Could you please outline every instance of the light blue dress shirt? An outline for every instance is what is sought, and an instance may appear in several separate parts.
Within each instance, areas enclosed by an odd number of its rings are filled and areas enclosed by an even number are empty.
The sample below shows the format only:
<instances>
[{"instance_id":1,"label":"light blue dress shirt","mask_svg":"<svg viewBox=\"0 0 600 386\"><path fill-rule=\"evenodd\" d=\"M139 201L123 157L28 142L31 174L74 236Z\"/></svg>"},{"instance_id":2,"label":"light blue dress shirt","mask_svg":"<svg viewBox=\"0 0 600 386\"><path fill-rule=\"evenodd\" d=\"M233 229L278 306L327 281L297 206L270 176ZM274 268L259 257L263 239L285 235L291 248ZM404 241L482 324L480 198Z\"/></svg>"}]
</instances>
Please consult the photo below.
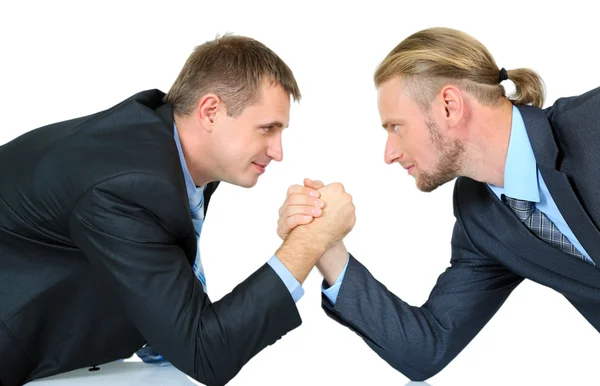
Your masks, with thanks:
<instances>
[{"instance_id":1,"label":"light blue dress shirt","mask_svg":"<svg viewBox=\"0 0 600 386\"><path fill-rule=\"evenodd\" d=\"M563 234L585 257L588 261L592 262L590 256L584 249L560 213L547 187L537 166L533 151L522 116L517 108L513 105L511 131L504 173L504 188L487 184L500 200L502 194L514 198L534 202L536 207L550 219Z\"/></svg>"},{"instance_id":2,"label":"light blue dress shirt","mask_svg":"<svg viewBox=\"0 0 600 386\"><path fill-rule=\"evenodd\" d=\"M281 279L292 296L293 300L296 302L303 296L304 291L301 285L277 257L273 255L268 262L271 267ZM196 192L196 188L187 166L183 153L176 126L174 124L174 137L181 163L188 197L189 200Z\"/></svg>"}]
</instances>

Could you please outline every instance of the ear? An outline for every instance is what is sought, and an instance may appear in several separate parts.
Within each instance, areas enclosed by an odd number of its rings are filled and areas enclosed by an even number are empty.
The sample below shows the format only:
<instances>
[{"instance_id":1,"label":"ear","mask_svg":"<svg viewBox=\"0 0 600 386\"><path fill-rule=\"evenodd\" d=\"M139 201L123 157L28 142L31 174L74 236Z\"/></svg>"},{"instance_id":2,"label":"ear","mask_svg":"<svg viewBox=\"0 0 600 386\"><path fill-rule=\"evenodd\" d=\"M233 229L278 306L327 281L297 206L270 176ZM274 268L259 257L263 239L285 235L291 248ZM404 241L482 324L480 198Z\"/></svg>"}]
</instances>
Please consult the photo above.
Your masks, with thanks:
<instances>
[{"instance_id":1,"label":"ear","mask_svg":"<svg viewBox=\"0 0 600 386\"><path fill-rule=\"evenodd\" d=\"M208 93L202 96L199 101L197 107L196 114L197 112L197 118L202 125L205 130L212 132L217 120L217 114L221 108L225 108L224 107L221 100L217 95Z\"/></svg>"},{"instance_id":2,"label":"ear","mask_svg":"<svg viewBox=\"0 0 600 386\"><path fill-rule=\"evenodd\" d=\"M448 127L455 127L462 120L464 113L464 95L460 89L452 85L448 85L443 87L439 94L440 96L444 114L443 119L445 120Z\"/></svg>"}]
</instances>

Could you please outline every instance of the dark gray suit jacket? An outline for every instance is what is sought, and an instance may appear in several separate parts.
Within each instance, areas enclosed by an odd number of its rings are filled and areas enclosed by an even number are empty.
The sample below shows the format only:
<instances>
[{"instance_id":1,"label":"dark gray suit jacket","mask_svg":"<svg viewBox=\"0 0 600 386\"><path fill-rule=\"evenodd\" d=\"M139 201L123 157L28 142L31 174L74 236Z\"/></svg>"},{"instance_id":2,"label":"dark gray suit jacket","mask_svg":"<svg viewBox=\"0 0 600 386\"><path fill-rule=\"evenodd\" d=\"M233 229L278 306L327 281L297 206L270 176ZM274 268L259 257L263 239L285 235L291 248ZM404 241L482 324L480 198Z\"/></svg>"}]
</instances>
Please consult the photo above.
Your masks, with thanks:
<instances>
[{"instance_id":1,"label":"dark gray suit jacket","mask_svg":"<svg viewBox=\"0 0 600 386\"><path fill-rule=\"evenodd\" d=\"M258 352L301 323L294 301L281 279L267 263L219 301L212 303L191 269L197 247L179 155L174 140L174 127L171 107L163 102L164 93L151 89L135 95L105 111L33 130L0 147L0 383L13 386L38 378L129 357L147 341L179 370L208 385L224 385ZM210 183L205 192L205 210L218 183Z\"/></svg>"},{"instance_id":2,"label":"dark gray suit jacket","mask_svg":"<svg viewBox=\"0 0 600 386\"><path fill-rule=\"evenodd\" d=\"M456 181L454 195L455 228L453 232L451 266L441 274L426 303L419 307L410 306L394 295L372 276L355 258L351 257L335 306L323 295L323 308L328 315L358 333L370 347L393 367L413 380L426 380L442 370L475 336L496 312L516 286L525 278L552 288L564 295L595 328L600 331L600 270L551 246L538 238L525 227L508 206L502 203L486 184L462 177ZM543 110L529 106L517 106L523 117L539 169L558 208L571 229L599 268L600 261L600 87L580 96L560 99L550 108Z\"/></svg>"}]
</instances>

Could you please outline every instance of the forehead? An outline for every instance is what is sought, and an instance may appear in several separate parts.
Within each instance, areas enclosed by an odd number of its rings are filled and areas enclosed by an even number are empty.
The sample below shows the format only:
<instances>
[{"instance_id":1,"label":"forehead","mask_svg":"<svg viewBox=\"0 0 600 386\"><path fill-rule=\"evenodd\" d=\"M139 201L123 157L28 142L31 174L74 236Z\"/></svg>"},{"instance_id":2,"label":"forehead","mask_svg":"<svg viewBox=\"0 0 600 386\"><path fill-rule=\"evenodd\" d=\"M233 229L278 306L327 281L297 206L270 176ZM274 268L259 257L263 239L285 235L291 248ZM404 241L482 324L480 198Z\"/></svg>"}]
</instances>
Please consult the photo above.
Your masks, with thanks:
<instances>
[{"instance_id":1,"label":"forehead","mask_svg":"<svg viewBox=\"0 0 600 386\"><path fill-rule=\"evenodd\" d=\"M244 110L243 114L252 119L275 119L280 121L287 126L289 118L290 104L290 95L280 85L272 83L269 81L262 81L259 90L259 98L255 103L249 106Z\"/></svg>"},{"instance_id":2,"label":"forehead","mask_svg":"<svg viewBox=\"0 0 600 386\"><path fill-rule=\"evenodd\" d=\"M382 119L390 119L399 118L399 116L404 116L421 115L417 105L407 94L404 90L402 82L398 77L394 77L379 85L378 90L378 108Z\"/></svg>"}]
</instances>

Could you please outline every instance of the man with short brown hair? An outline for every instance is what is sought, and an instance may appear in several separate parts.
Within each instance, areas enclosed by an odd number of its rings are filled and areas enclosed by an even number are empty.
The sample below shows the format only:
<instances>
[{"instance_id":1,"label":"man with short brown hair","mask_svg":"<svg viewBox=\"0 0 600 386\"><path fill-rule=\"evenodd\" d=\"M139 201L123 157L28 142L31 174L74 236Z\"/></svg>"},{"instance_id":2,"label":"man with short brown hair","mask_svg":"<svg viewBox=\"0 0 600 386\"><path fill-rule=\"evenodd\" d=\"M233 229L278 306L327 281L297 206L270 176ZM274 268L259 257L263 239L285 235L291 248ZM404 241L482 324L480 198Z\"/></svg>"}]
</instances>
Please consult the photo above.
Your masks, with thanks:
<instances>
[{"instance_id":1,"label":"man with short brown hair","mask_svg":"<svg viewBox=\"0 0 600 386\"><path fill-rule=\"evenodd\" d=\"M244 187L253 187L270 162L282 160L281 132L289 123L290 95L297 101L301 96L291 71L275 53L259 42L246 37L226 36L196 47L167 97L158 89L141 92L107 110L92 115L53 124L29 132L0 147L0 361L0 382L7 386L19 385L34 379L128 357L136 352L146 362L165 360L207 386L226 384L250 358L301 323L295 303L303 294L301 285L321 254L341 239L354 225L354 208L348 194L335 186L319 194L333 203L321 220L287 240L270 260L223 298L213 304L208 297L198 242L209 201L220 180Z\"/></svg>"}]
</instances>

